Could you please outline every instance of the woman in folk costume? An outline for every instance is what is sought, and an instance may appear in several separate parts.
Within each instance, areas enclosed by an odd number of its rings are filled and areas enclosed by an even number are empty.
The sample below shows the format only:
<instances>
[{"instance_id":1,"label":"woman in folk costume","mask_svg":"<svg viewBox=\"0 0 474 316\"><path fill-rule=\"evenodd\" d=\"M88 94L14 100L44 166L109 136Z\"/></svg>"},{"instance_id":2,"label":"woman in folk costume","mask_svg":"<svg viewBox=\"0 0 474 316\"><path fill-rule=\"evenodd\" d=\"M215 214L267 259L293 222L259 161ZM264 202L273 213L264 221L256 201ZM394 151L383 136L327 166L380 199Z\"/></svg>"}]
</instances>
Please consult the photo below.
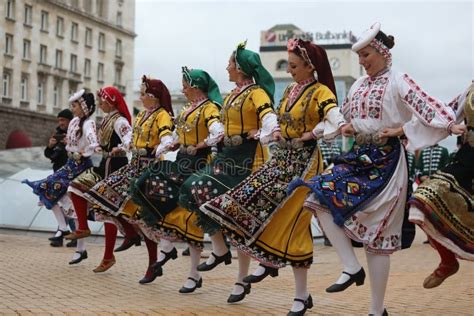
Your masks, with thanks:
<instances>
[{"instance_id":1,"label":"woman in folk costume","mask_svg":"<svg viewBox=\"0 0 474 316\"><path fill-rule=\"evenodd\" d=\"M220 225L199 211L199 207L204 203L231 189L262 165L264 161L264 151L258 139L272 138L272 133L279 134L279 129L276 116L272 108L272 104L274 89L274 80L262 65L258 54L249 50L245 49L245 44L240 44L235 52L231 55L227 69L230 81L235 82L237 86L225 99L221 114L225 133L222 150L217 155L209 166L198 171L186 180L180 191L180 204L184 207L198 213L199 225L204 231L210 235L213 250L208 260L198 266L198 271L209 271L222 262L231 264L231 253L226 246ZM241 282L248 273L250 258L239 250L239 276L238 281L233 290L230 300L248 291L248 286ZM256 134L259 129L259 135Z\"/></svg>"},{"instance_id":2,"label":"woman in folk costume","mask_svg":"<svg viewBox=\"0 0 474 316\"><path fill-rule=\"evenodd\" d=\"M89 235L90 231L87 223L88 213L88 209L87 200L83 197L85 192L89 190L98 182L106 177L111 173L128 164L126 153L129 149L132 137L131 116L125 101L119 90L111 86L100 89L97 94L99 106L106 115L103 119L98 130L98 136L100 147L102 151L102 159L98 167L91 168L72 181L68 190L71 196L78 221L78 230L65 238L72 239L80 239ZM127 237L133 236L140 238L131 225L119 217L101 216L97 215L94 219L104 221L105 239L105 247L103 260L99 266L92 271L97 272L103 272L109 269L115 262L115 258L113 255L113 248L115 244L117 235L117 224L122 230ZM128 230L129 234L125 234Z\"/></svg>"},{"instance_id":3,"label":"woman in folk costume","mask_svg":"<svg viewBox=\"0 0 474 316\"><path fill-rule=\"evenodd\" d=\"M449 130L454 122L454 115L447 106L426 94L408 75L392 71L390 50L394 45L394 38L380 31L380 24L376 23L351 47L359 56L359 63L365 68L367 75L360 78L353 84L342 107L342 113L349 123L341 128L342 135L348 136L355 135L355 144L349 152L335 159L333 168L328 170L308 181L296 180L289 186L293 189L300 185L307 185L312 191L304 205L314 212L342 262L344 270L337 282L325 290L329 293L342 291L352 284L363 285L365 278L365 273L354 253L350 239L363 243L365 247L370 279L371 291L370 315L387 315L384 305L384 298L389 274L390 254L401 249L401 234L405 208L408 177L405 154L398 138L404 132L410 142L425 142L423 136L417 135L412 118L418 118L424 125L429 126L434 130L441 129Z\"/></svg>"},{"instance_id":4,"label":"woman in folk costume","mask_svg":"<svg viewBox=\"0 0 474 316\"><path fill-rule=\"evenodd\" d=\"M146 109L137 115L133 128L132 159L129 164L112 173L106 178L98 183L83 196L95 207L96 211L104 212L115 217L119 216L134 224L133 218L138 209L137 205L133 203L128 191L132 181L140 176L143 171L157 158L161 159L162 153L173 141L172 134L173 126L172 117L171 98L168 90L162 81L148 78L143 75L140 99ZM157 276L150 266L157 261L157 243L144 236L149 256L149 262L146 274L139 282L143 284L152 282Z\"/></svg>"},{"instance_id":5,"label":"woman in folk costume","mask_svg":"<svg viewBox=\"0 0 474 316\"><path fill-rule=\"evenodd\" d=\"M296 298L289 315L300 315L312 306L312 298L308 293L306 283L307 271L313 261L313 239L310 226L312 217L311 213L303 209L303 203L309 189L304 187L299 188L288 195L286 191L289 183L296 177L301 177L307 180L323 170L323 163L317 142L316 134L322 132L321 127L328 138L337 136L340 126L345 123L337 105L334 81L325 50L311 42L292 38L288 43L288 71L296 82L289 85L285 91L278 110L281 133L281 137L272 151L272 157L265 165L231 190L202 206L201 210L222 225L225 233L236 248L259 261L260 265L253 274L243 279L246 289L250 290L250 283L259 282L269 275L276 276L279 268L289 263L293 266L296 283ZM324 126L316 125L324 120ZM245 293L238 298L243 299Z\"/></svg>"},{"instance_id":6,"label":"woman in folk costume","mask_svg":"<svg viewBox=\"0 0 474 316\"><path fill-rule=\"evenodd\" d=\"M468 90L456 98L449 104L456 113L457 122L465 121L466 125L461 125L466 130L461 147L456 154L452 162L433 175L419 186L409 201L410 207L410 214L409 219L420 226L427 235L430 243L438 252L441 259L439 266L424 280L423 287L432 288L439 286L444 280L458 271L459 265L457 258L466 260L474 261L474 201L473 197L474 157L474 82ZM449 136L446 132L444 136Z\"/></svg>"},{"instance_id":7,"label":"woman in folk costume","mask_svg":"<svg viewBox=\"0 0 474 316\"><path fill-rule=\"evenodd\" d=\"M203 246L203 230L196 226L197 219L196 213L177 205L180 187L187 178L195 172L208 164L208 158L211 153L211 147L220 142L224 134L224 129L220 119L220 107L222 103L222 99L218 86L207 72L197 69L190 70L184 66L183 71L183 92L188 102L175 120L177 140L171 147L176 149L179 145L176 161L172 162L167 160L159 161L152 165L131 187L132 197L135 203L141 206L140 216L146 225L141 225L143 232L155 240L159 240L160 251L158 257L158 261L152 266L157 274L161 276L163 266L171 259L177 259L177 251L171 242L176 241L183 241L189 244L191 264L189 276L179 293L192 293L197 288L202 286L202 279L197 269Z\"/></svg>"},{"instance_id":8,"label":"woman in folk costume","mask_svg":"<svg viewBox=\"0 0 474 316\"><path fill-rule=\"evenodd\" d=\"M96 134L96 126L94 121L91 117L95 109L95 105L94 94L86 92L82 89L69 98L74 116L69 125L66 137L66 147L69 157L67 163L53 174L42 180L31 182L27 180L22 181L33 188L33 192L39 196L40 200L46 208L52 209L60 224L59 230L65 235L69 233L61 209L60 205L62 205L64 210L69 210L72 206L67 191L71 181L86 170L92 167L92 162L90 157L99 147ZM77 244L76 252L69 264L75 264L87 258L87 253L85 249L85 243L82 241ZM59 217L63 219L59 222Z\"/></svg>"}]
</instances>

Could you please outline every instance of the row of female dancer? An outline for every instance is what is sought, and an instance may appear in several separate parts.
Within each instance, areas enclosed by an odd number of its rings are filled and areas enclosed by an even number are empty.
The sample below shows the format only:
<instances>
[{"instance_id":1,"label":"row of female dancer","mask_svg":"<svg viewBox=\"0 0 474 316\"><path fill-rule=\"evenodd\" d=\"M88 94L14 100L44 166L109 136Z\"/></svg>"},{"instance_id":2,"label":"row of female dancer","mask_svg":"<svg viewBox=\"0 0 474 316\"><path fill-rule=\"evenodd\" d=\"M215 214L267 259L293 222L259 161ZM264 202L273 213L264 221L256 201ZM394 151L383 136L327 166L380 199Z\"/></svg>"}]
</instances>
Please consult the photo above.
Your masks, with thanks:
<instances>
[{"instance_id":1,"label":"row of female dancer","mask_svg":"<svg viewBox=\"0 0 474 316\"><path fill-rule=\"evenodd\" d=\"M222 263L231 264L232 256L225 242L226 238L238 251L238 269L236 281L227 302L234 303L243 300L251 291L251 284L259 282L268 276L276 277L280 268L290 264L294 271L295 299L288 315L302 315L314 305L307 288L307 274L313 259L313 243L310 224L313 213L334 247L343 267L341 275L326 291L339 293L353 284L363 285L366 275L352 248L351 239L364 244L367 260L371 291L369 315L388 315L384 302L390 266L390 254L402 248L402 225L406 208L408 179L405 151L398 138L405 134L412 149L436 143L450 134L463 134L465 141L454 162L420 186L409 200L411 220L424 229L441 258L441 264L424 282L426 288L436 287L459 269L457 258L474 260L472 179L473 173L473 85L447 105L428 95L406 74L391 70L393 38L380 31L380 24L376 23L352 46L367 74L353 84L341 108L337 106L335 85L325 50L309 41L294 38L288 41L288 71L295 81L286 88L279 107L273 107L274 80L262 65L258 54L240 44L230 57L227 68L229 80L237 85L223 101L215 81L204 70L183 68L183 92L189 102L175 118L168 90L162 81L143 77L140 97L145 109L137 115L133 128L126 104L117 89L108 86L98 92L99 106L107 114L97 131L91 117L95 107L93 95L80 90L70 100L75 116L68 130L67 143L70 158L67 165L46 179L28 183L47 208L57 207L69 191L78 221L78 229L65 238L81 239L90 235L87 212L95 214L95 220L105 221L105 250L103 260L93 272L104 272L115 264L113 249L118 229L125 235L123 250L145 239L149 258L148 268L140 284L150 283L163 274L163 266L178 255L173 241L184 241L190 245L190 272L179 293L192 293L203 285L202 272L211 270ZM324 171L317 138L331 139L340 134L355 137L355 144L350 151L336 158L332 167ZM206 262L199 263L204 233L209 233L213 251ZM104 156L99 167L93 167L89 156L99 151ZM163 160L163 154L178 149L176 161ZM250 257L260 262L255 271L249 275ZM132 151L132 158L129 163L125 154ZM213 147L219 148L212 156Z\"/></svg>"}]
</instances>

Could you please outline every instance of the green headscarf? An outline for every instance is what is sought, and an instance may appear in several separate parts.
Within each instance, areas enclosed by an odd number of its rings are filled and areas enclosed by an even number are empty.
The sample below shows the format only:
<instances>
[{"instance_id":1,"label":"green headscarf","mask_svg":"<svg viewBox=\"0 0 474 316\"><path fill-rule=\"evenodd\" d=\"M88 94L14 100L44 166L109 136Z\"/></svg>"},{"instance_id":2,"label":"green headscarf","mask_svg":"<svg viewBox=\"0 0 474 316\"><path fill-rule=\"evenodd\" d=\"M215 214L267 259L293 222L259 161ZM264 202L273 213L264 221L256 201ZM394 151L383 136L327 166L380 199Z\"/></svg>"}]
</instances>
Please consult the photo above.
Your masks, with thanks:
<instances>
[{"instance_id":1,"label":"green headscarf","mask_svg":"<svg viewBox=\"0 0 474 316\"><path fill-rule=\"evenodd\" d=\"M216 83L208 73L202 70L198 69L191 69L191 70L186 67L182 67L183 78L191 87L195 87L206 93L209 99L213 102L219 105L222 105L223 101L220 91Z\"/></svg>"},{"instance_id":2,"label":"green headscarf","mask_svg":"<svg viewBox=\"0 0 474 316\"><path fill-rule=\"evenodd\" d=\"M246 41L239 44L237 47L235 54L235 58L237 67L241 69L246 75L253 77L255 81L268 95L273 103L273 98L275 90L275 84L274 80L271 75L264 67L261 62L259 54L249 50L245 49L246 45Z\"/></svg>"}]
</instances>

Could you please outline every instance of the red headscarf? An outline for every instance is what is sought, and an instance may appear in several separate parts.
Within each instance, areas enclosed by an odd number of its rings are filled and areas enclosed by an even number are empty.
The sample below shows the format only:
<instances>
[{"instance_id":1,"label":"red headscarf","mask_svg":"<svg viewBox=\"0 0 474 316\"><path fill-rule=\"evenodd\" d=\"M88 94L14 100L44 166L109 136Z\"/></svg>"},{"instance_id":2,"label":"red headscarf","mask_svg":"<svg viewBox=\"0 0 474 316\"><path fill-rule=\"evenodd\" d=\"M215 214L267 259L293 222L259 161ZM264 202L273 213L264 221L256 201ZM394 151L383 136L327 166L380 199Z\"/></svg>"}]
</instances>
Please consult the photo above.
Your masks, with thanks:
<instances>
[{"instance_id":1,"label":"red headscarf","mask_svg":"<svg viewBox=\"0 0 474 316\"><path fill-rule=\"evenodd\" d=\"M125 117L131 125L131 116L126 103L121 93L117 88L111 86L107 86L109 87L101 88L97 93L98 97L103 101L106 101L115 107L121 115Z\"/></svg>"},{"instance_id":2,"label":"red headscarf","mask_svg":"<svg viewBox=\"0 0 474 316\"><path fill-rule=\"evenodd\" d=\"M146 93L150 94L156 98L158 98L161 106L172 116L174 116L173 110L172 108L171 97L168 89L162 81L157 79L149 79L144 75L142 78L142 86L144 86Z\"/></svg>"},{"instance_id":3,"label":"red headscarf","mask_svg":"<svg viewBox=\"0 0 474 316\"><path fill-rule=\"evenodd\" d=\"M288 51L294 53L305 60L308 64L312 65L317 73L319 82L325 85L337 96L336 91L334 80L328 59L326 52L323 48L309 41L305 41L301 39L290 39L288 42Z\"/></svg>"}]
</instances>

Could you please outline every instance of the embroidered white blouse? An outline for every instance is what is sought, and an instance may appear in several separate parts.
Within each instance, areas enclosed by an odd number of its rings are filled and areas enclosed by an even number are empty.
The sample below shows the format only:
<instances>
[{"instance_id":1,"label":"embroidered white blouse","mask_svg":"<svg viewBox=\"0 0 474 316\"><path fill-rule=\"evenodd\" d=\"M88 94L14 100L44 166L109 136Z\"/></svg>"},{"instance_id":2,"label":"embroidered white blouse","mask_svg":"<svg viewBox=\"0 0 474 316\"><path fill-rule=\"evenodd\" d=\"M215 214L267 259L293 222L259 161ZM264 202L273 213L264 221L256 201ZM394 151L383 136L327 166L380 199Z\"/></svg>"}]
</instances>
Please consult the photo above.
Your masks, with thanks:
<instances>
[{"instance_id":1,"label":"embroidered white blouse","mask_svg":"<svg viewBox=\"0 0 474 316\"><path fill-rule=\"evenodd\" d=\"M95 148L99 146L99 144L96 132L96 125L94 121L90 118L85 120L82 128L82 135L79 137L77 137L77 132L79 129L80 117L76 117L71 120L69 125L66 138L67 142L66 149L69 152L77 153L81 153L82 156L87 157L91 156L94 152Z\"/></svg>"},{"instance_id":2,"label":"embroidered white blouse","mask_svg":"<svg viewBox=\"0 0 474 316\"><path fill-rule=\"evenodd\" d=\"M115 133L119 136L121 140L121 144L117 146L125 151L129 151L133 138L133 130L130 124L125 117L121 116L115 121L114 125L114 129ZM117 113L117 110L116 110L109 113L103 118L102 122L103 122L107 121L110 117L116 113Z\"/></svg>"},{"instance_id":3,"label":"embroidered white blouse","mask_svg":"<svg viewBox=\"0 0 474 316\"><path fill-rule=\"evenodd\" d=\"M358 79L352 86L342 106L341 111L347 121L352 123L356 133L376 133L385 128L397 128L402 127L412 147L417 147L426 142L430 136L428 133L421 135L417 130L419 123L432 128L448 131L455 119L453 111L445 104L429 95L417 85L415 81L406 74L390 70L386 71L374 77L364 76Z\"/></svg>"}]
</instances>

